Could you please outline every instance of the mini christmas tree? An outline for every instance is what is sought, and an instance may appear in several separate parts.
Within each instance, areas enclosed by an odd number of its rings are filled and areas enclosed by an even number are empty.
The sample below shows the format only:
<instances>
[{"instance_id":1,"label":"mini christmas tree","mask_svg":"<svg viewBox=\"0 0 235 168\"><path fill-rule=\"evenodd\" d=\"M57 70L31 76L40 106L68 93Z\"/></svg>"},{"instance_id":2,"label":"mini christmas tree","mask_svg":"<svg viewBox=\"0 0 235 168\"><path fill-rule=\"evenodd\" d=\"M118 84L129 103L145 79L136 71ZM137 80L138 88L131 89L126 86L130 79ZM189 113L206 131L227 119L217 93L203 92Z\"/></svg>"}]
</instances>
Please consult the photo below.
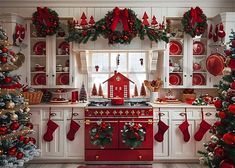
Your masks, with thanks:
<instances>
[{"instance_id":1,"label":"mini christmas tree","mask_svg":"<svg viewBox=\"0 0 235 168\"><path fill-rule=\"evenodd\" d=\"M89 22L90 25L94 25L95 23L94 18L95 17L91 16Z\"/></svg>"},{"instance_id":2,"label":"mini christmas tree","mask_svg":"<svg viewBox=\"0 0 235 168\"><path fill-rule=\"evenodd\" d=\"M210 141L204 145L206 150L204 151L198 151L204 156L200 158L201 163L205 164L211 168L235 168L235 103L235 98L234 100L235 94L234 90L235 88L235 34L232 30L232 34L228 37L230 37L229 45L230 49L225 50L225 54L227 55L226 60L227 67L224 67L222 80L219 83L219 98L214 102L217 112L216 117L219 119L214 124L211 130L212 134Z\"/></svg>"},{"instance_id":3,"label":"mini christmas tree","mask_svg":"<svg viewBox=\"0 0 235 168\"><path fill-rule=\"evenodd\" d=\"M84 12L83 12L81 17L81 21L80 25L84 26L88 24L86 18L87 20L87 18Z\"/></svg>"},{"instance_id":4,"label":"mini christmas tree","mask_svg":"<svg viewBox=\"0 0 235 168\"><path fill-rule=\"evenodd\" d=\"M93 84L92 92L92 96L97 96L97 89L95 84Z\"/></svg>"},{"instance_id":5,"label":"mini christmas tree","mask_svg":"<svg viewBox=\"0 0 235 168\"><path fill-rule=\"evenodd\" d=\"M140 94L142 96L146 96L146 90L144 84L142 83Z\"/></svg>"},{"instance_id":6,"label":"mini christmas tree","mask_svg":"<svg viewBox=\"0 0 235 168\"><path fill-rule=\"evenodd\" d=\"M142 21L143 25L148 26L149 26L148 17L147 13L145 12L142 19L143 19L143 23Z\"/></svg>"},{"instance_id":7,"label":"mini christmas tree","mask_svg":"<svg viewBox=\"0 0 235 168\"><path fill-rule=\"evenodd\" d=\"M31 160L35 156L39 154L37 149L35 145L36 141L35 138L30 137L29 134L33 132L33 125L30 121L29 109L28 105L23 98L20 90L21 86L18 75L11 75L10 72L14 70L19 68L22 64L22 57L7 48L7 40L6 33L0 28L0 84L1 88L0 93L0 167L18 167L23 166L24 162Z\"/></svg>"},{"instance_id":8,"label":"mini christmas tree","mask_svg":"<svg viewBox=\"0 0 235 168\"><path fill-rule=\"evenodd\" d=\"M137 97L138 96L138 92L137 85L135 85L134 92L134 97Z\"/></svg>"},{"instance_id":9,"label":"mini christmas tree","mask_svg":"<svg viewBox=\"0 0 235 168\"><path fill-rule=\"evenodd\" d=\"M157 26L158 23L155 16L153 16L152 19L151 25L156 26Z\"/></svg>"},{"instance_id":10,"label":"mini christmas tree","mask_svg":"<svg viewBox=\"0 0 235 168\"><path fill-rule=\"evenodd\" d=\"M103 98L103 92L101 84L99 86L98 92L98 96L102 96Z\"/></svg>"},{"instance_id":11,"label":"mini christmas tree","mask_svg":"<svg viewBox=\"0 0 235 168\"><path fill-rule=\"evenodd\" d=\"M84 83L83 83L80 90L79 100L83 102L87 101L87 94L85 88Z\"/></svg>"}]
</instances>

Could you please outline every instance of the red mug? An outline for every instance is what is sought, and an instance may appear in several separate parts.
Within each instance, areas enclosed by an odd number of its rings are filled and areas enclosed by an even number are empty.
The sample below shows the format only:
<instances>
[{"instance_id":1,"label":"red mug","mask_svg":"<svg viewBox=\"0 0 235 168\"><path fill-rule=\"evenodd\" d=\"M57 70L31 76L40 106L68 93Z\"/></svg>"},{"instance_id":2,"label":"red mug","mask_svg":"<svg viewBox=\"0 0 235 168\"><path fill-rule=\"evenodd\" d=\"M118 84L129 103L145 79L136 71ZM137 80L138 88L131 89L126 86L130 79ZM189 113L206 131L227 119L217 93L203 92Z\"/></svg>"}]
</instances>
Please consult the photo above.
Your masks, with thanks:
<instances>
[{"instance_id":1,"label":"red mug","mask_svg":"<svg viewBox=\"0 0 235 168\"><path fill-rule=\"evenodd\" d=\"M78 100L78 91L72 91L72 95L71 93L72 97L71 102L77 102Z\"/></svg>"}]
</instances>

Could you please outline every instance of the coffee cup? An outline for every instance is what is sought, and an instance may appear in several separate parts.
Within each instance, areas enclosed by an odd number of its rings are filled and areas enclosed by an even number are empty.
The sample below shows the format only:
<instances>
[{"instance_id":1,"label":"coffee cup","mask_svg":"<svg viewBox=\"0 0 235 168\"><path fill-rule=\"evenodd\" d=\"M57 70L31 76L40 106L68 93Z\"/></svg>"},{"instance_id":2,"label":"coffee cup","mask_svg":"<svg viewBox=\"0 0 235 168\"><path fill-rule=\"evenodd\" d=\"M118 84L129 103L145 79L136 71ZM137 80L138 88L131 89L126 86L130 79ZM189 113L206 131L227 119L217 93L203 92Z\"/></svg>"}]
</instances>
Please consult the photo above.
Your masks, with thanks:
<instances>
[{"instance_id":1,"label":"coffee cup","mask_svg":"<svg viewBox=\"0 0 235 168\"><path fill-rule=\"evenodd\" d=\"M63 67L63 71L66 72L68 72L69 71L69 67Z\"/></svg>"}]
</instances>

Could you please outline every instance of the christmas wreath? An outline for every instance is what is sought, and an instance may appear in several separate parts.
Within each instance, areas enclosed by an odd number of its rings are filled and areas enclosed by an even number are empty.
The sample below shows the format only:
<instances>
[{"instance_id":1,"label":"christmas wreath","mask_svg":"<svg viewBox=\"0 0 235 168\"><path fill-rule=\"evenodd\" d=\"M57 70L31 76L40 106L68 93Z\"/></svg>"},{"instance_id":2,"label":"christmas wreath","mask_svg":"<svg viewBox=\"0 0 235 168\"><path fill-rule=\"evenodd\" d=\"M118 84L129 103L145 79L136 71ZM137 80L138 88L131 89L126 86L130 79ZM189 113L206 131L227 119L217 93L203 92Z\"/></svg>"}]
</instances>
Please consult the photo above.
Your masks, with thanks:
<instances>
[{"instance_id":1,"label":"christmas wreath","mask_svg":"<svg viewBox=\"0 0 235 168\"><path fill-rule=\"evenodd\" d=\"M151 25L142 23L141 19L138 19L134 11L130 9L126 9L126 8L122 10L117 7L108 12L105 17L96 22L95 23L92 16L90 20L88 25L86 19L84 12L81 18L82 22L78 25L75 21L70 24L70 31L68 36L67 41L71 42L74 41L78 43L87 43L88 40L95 41L100 36L108 40L108 44L130 44L131 40L137 36L139 36L142 41L146 35L151 41L159 42L157 41L161 40L169 43L169 38L173 34L169 33L169 28L164 25L157 26L155 22Z\"/></svg>"},{"instance_id":2,"label":"christmas wreath","mask_svg":"<svg viewBox=\"0 0 235 168\"><path fill-rule=\"evenodd\" d=\"M182 22L183 27L185 32L189 34L192 37L199 36L204 33L207 27L207 18L205 14L203 12L201 8L198 7L194 8L196 9L192 8L183 15Z\"/></svg>"},{"instance_id":3,"label":"christmas wreath","mask_svg":"<svg viewBox=\"0 0 235 168\"><path fill-rule=\"evenodd\" d=\"M140 146L145 139L145 137L146 133L145 128L143 128L141 124L131 122L129 123L125 123L123 130L121 130L122 134L122 139L124 144L132 149L136 148L136 147Z\"/></svg>"},{"instance_id":4,"label":"christmas wreath","mask_svg":"<svg viewBox=\"0 0 235 168\"><path fill-rule=\"evenodd\" d=\"M91 144L99 146L102 148L104 148L104 146L112 143L112 139L113 127L112 128L111 124L104 122L99 122L101 121L97 122L97 126L92 128L91 129L89 133L90 133Z\"/></svg>"},{"instance_id":5,"label":"christmas wreath","mask_svg":"<svg viewBox=\"0 0 235 168\"><path fill-rule=\"evenodd\" d=\"M36 29L38 36L40 36L53 35L57 33L59 29L59 18L57 12L51 9L46 7L42 8L41 7L37 7L37 11L33 13L32 20L32 22Z\"/></svg>"}]
</instances>

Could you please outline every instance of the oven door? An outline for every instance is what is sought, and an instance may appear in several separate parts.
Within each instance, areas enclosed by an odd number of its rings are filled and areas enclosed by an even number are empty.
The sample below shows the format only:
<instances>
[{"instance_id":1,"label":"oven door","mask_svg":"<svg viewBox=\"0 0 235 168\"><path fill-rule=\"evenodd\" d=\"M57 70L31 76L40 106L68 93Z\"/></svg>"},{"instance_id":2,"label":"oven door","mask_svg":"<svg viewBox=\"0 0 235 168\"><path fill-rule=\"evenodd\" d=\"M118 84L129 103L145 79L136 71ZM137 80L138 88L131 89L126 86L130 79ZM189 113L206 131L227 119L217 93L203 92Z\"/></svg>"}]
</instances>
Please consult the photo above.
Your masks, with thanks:
<instances>
[{"instance_id":1,"label":"oven door","mask_svg":"<svg viewBox=\"0 0 235 168\"><path fill-rule=\"evenodd\" d=\"M122 137L124 126L130 124L128 123L140 124L144 129L146 133L144 137L145 138L143 142L142 142L140 146L132 148L134 149L152 149L153 147L153 126L152 119L142 118L143 119L137 118L139 119L121 119L119 122L119 148L122 149L129 149L132 147L127 146L123 141L123 135Z\"/></svg>"},{"instance_id":2,"label":"oven door","mask_svg":"<svg viewBox=\"0 0 235 168\"><path fill-rule=\"evenodd\" d=\"M109 149L118 148L118 121L114 119L101 119L103 120L95 119L86 119L85 122L85 149ZM92 142L92 137L95 138L99 139L101 134L99 133L98 132L97 137L91 135L91 131L96 129L97 127L98 129L98 124L99 122L104 122L106 125L110 124L112 128L112 131L111 144L106 145L102 146L93 144L94 143L94 139Z\"/></svg>"}]
</instances>

